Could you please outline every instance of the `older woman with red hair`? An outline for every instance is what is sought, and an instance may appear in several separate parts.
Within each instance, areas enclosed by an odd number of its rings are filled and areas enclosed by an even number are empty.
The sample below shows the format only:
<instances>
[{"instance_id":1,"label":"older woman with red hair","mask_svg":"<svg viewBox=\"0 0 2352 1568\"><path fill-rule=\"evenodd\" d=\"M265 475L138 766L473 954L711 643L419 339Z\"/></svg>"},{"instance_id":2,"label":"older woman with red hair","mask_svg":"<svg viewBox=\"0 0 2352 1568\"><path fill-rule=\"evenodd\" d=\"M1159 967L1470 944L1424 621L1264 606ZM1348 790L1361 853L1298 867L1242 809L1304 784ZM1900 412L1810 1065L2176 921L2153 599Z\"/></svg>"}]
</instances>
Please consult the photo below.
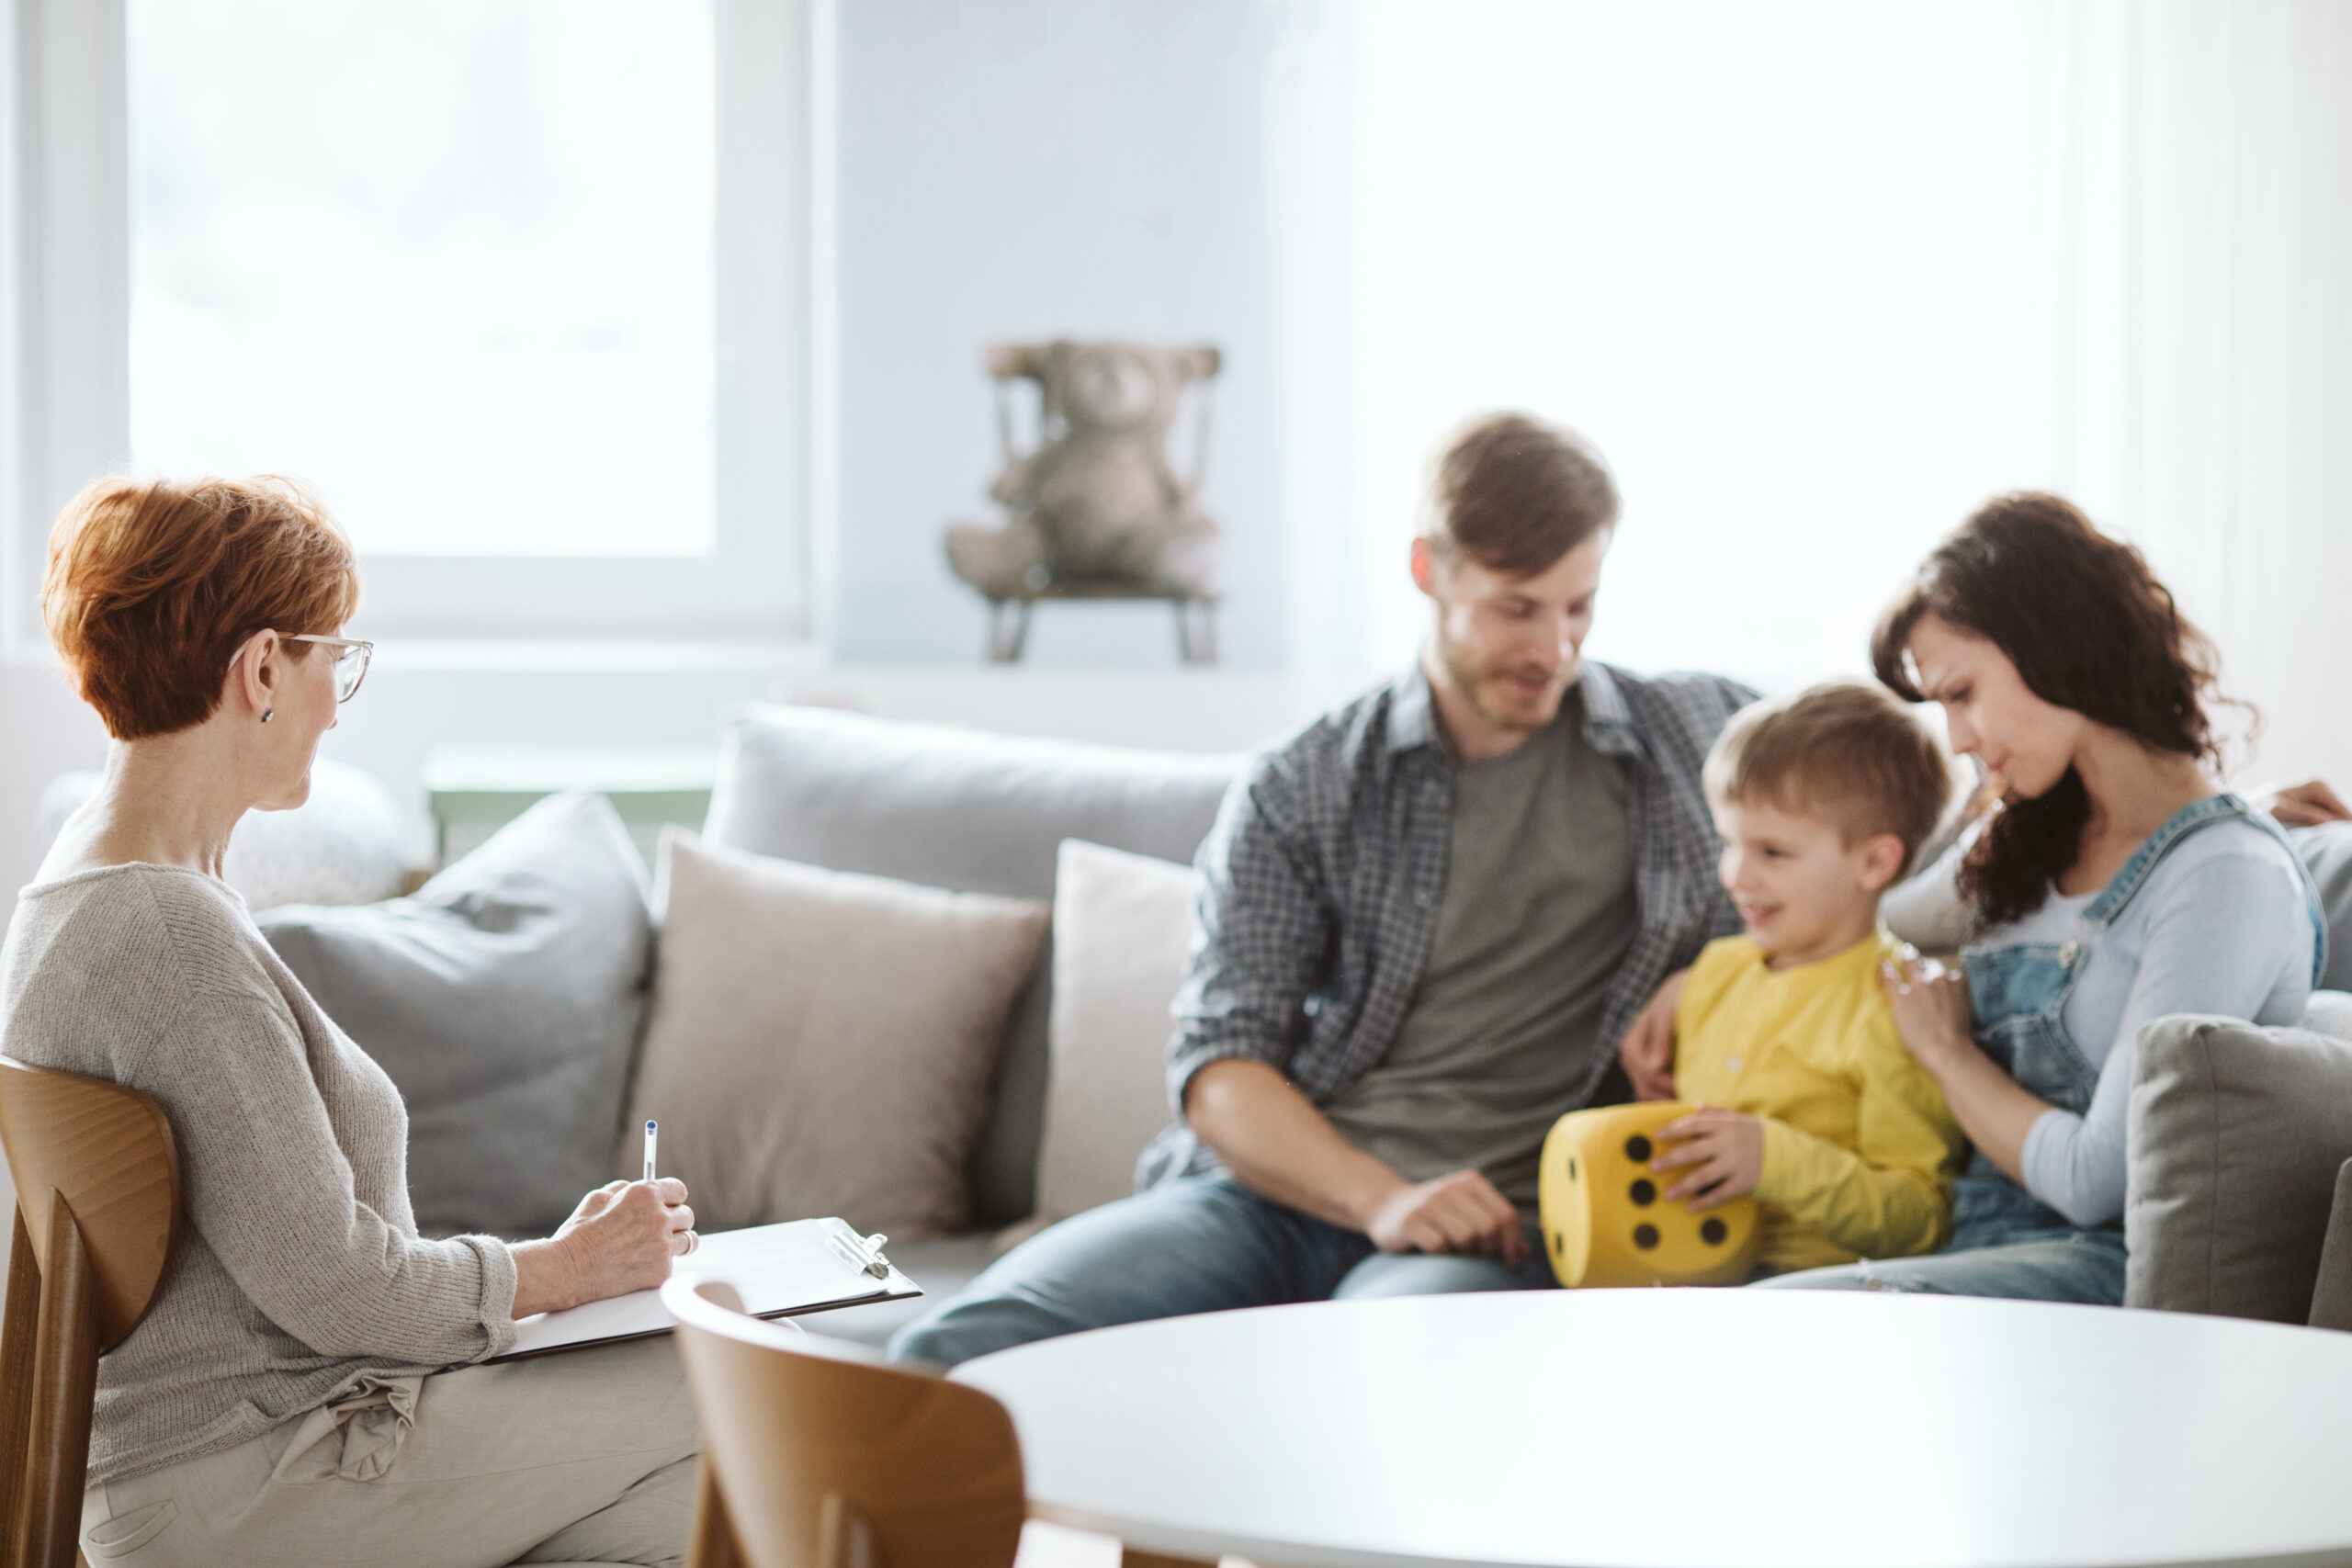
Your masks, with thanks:
<instances>
[{"instance_id":1,"label":"older woman with red hair","mask_svg":"<svg viewBox=\"0 0 2352 1568\"><path fill-rule=\"evenodd\" d=\"M84 491L55 525L43 597L47 624L69 672L114 737L101 789L69 822L17 906L0 953L0 1043L17 1059L105 1078L151 1094L169 1114L181 1157L186 1223L152 1314L100 1365L83 1535L91 1560L151 1565L335 1561L340 1563L678 1562L684 1552L698 1444L692 1406L670 1343L648 1340L530 1361L479 1367L515 1343L515 1318L656 1285L695 1240L681 1183L616 1183L591 1194L553 1238L421 1237L406 1190L406 1114L393 1082L315 1005L220 876L222 851L244 812L301 805L317 745L365 674L370 645L340 636L359 598L354 552L315 501L285 480L106 481Z\"/></svg>"}]
</instances>

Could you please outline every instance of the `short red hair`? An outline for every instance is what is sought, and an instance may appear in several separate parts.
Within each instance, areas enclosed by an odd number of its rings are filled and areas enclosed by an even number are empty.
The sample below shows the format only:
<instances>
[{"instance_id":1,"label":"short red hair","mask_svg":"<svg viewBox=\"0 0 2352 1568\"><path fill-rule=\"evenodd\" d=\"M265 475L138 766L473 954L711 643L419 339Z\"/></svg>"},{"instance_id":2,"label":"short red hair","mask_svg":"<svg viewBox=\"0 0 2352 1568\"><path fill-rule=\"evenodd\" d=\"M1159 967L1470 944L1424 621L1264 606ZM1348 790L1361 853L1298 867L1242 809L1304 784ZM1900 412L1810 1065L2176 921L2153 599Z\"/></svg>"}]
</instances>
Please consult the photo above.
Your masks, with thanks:
<instances>
[{"instance_id":1,"label":"short red hair","mask_svg":"<svg viewBox=\"0 0 2352 1568\"><path fill-rule=\"evenodd\" d=\"M112 737L127 740L175 732L206 721L220 704L230 662L249 637L266 628L287 635L333 635L351 617L360 597L356 554L321 503L295 481L275 477L184 482L110 478L90 484L65 507L51 532L42 603L46 628L85 698L97 710ZM290 651L300 658L311 645L296 644Z\"/></svg>"}]
</instances>

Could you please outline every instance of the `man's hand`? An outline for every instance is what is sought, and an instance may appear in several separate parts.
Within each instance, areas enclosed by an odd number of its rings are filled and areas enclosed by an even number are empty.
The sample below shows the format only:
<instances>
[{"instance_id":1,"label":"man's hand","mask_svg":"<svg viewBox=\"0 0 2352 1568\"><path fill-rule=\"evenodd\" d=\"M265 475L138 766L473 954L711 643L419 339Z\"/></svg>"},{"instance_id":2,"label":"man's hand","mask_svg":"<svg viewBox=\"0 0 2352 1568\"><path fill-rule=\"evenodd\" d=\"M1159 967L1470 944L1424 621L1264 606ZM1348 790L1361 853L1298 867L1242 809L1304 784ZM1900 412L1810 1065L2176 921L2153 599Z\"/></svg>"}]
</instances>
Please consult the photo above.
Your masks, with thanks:
<instances>
[{"instance_id":1,"label":"man's hand","mask_svg":"<svg viewBox=\"0 0 2352 1568\"><path fill-rule=\"evenodd\" d=\"M1462 1171L1412 1184L1381 1160L1348 1143L1295 1084L1267 1063L1233 1058L1211 1063L1196 1073L1187 1091L1185 1113L1195 1133L1221 1156L1237 1180L1259 1194L1367 1235L1384 1251L1481 1256L1516 1269L1532 1253L1514 1207L1480 1172Z\"/></svg>"},{"instance_id":2,"label":"man's hand","mask_svg":"<svg viewBox=\"0 0 2352 1568\"><path fill-rule=\"evenodd\" d=\"M1458 1254L1491 1258L1514 1269L1526 1260L1530 1251L1515 1208L1480 1172L1464 1170L1398 1189L1374 1211L1363 1228L1381 1251Z\"/></svg>"},{"instance_id":3,"label":"man's hand","mask_svg":"<svg viewBox=\"0 0 2352 1568\"><path fill-rule=\"evenodd\" d=\"M1698 1213L1753 1193L1760 1181L1764 1152L1764 1123L1759 1117L1716 1108L1703 1107L1661 1129L1658 1136L1667 1146L1650 1162L1652 1170L1663 1173L1687 1168L1688 1174L1665 1190L1667 1200L1687 1200L1690 1212Z\"/></svg>"},{"instance_id":4,"label":"man's hand","mask_svg":"<svg viewBox=\"0 0 2352 1568\"><path fill-rule=\"evenodd\" d=\"M1639 1100L1663 1100L1674 1098L1675 1019L1679 998L1690 971L1686 968L1668 976L1629 1026L1620 1044L1621 1063Z\"/></svg>"},{"instance_id":5,"label":"man's hand","mask_svg":"<svg viewBox=\"0 0 2352 1568\"><path fill-rule=\"evenodd\" d=\"M2253 802L2259 808L2267 810L2280 824L2290 827L2305 827L2352 819L2352 811L2324 779L2315 777L2256 793Z\"/></svg>"}]
</instances>

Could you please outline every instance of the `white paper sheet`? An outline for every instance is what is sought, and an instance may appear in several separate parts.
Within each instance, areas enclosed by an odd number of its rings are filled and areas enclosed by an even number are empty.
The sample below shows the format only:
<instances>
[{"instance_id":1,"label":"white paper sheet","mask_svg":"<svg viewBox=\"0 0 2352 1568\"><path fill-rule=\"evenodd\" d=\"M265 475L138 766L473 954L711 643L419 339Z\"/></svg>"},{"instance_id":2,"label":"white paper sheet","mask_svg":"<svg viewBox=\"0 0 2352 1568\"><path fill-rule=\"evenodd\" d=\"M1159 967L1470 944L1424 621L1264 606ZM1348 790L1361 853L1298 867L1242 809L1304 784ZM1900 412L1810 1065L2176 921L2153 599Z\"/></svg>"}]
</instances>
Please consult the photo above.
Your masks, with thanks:
<instances>
[{"instance_id":1,"label":"white paper sheet","mask_svg":"<svg viewBox=\"0 0 2352 1568\"><path fill-rule=\"evenodd\" d=\"M832 1218L802 1220L703 1235L695 1251L673 1263L673 1278L724 1280L738 1290L750 1314L772 1317L922 1294L918 1286L893 1267L886 1280L865 1272L836 1252L828 1235L855 1236L845 1222ZM516 1346L498 1361L578 1347L670 1332L674 1323L651 1290L520 1320Z\"/></svg>"}]
</instances>

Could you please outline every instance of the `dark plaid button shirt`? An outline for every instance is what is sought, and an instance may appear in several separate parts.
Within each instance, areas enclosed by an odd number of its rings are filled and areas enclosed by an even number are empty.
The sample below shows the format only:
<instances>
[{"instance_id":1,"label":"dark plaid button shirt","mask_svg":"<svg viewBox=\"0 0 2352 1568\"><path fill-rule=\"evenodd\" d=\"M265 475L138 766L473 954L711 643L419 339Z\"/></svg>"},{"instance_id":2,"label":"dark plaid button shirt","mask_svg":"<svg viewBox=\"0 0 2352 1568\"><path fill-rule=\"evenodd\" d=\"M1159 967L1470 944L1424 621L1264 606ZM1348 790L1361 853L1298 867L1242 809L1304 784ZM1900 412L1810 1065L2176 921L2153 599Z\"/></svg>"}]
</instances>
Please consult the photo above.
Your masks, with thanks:
<instances>
[{"instance_id":1,"label":"dark plaid button shirt","mask_svg":"<svg viewBox=\"0 0 2352 1568\"><path fill-rule=\"evenodd\" d=\"M1318 1106L1340 1096L1391 1050L1430 956L1450 856L1454 763L1435 727L1427 679L1418 669L1326 716L1256 759L1228 794L1196 860L1204 874L1194 949L1174 1009L1178 1028L1168 1051L1170 1100L1180 1109L1191 1077L1211 1061L1238 1056L1278 1066ZM1666 975L1691 961L1704 942L1740 928L1715 875L1719 847L1701 786L1702 759L1728 716L1756 695L1735 682L1709 675L1636 676L1589 661L1581 674L1586 735L1597 750L1621 760L1628 778L1641 927L1608 991L1581 1097L1588 1100L1603 1081L1623 1032ZM1156 1140L1138 1164L1139 1187L1218 1165L1181 1122Z\"/></svg>"}]
</instances>

